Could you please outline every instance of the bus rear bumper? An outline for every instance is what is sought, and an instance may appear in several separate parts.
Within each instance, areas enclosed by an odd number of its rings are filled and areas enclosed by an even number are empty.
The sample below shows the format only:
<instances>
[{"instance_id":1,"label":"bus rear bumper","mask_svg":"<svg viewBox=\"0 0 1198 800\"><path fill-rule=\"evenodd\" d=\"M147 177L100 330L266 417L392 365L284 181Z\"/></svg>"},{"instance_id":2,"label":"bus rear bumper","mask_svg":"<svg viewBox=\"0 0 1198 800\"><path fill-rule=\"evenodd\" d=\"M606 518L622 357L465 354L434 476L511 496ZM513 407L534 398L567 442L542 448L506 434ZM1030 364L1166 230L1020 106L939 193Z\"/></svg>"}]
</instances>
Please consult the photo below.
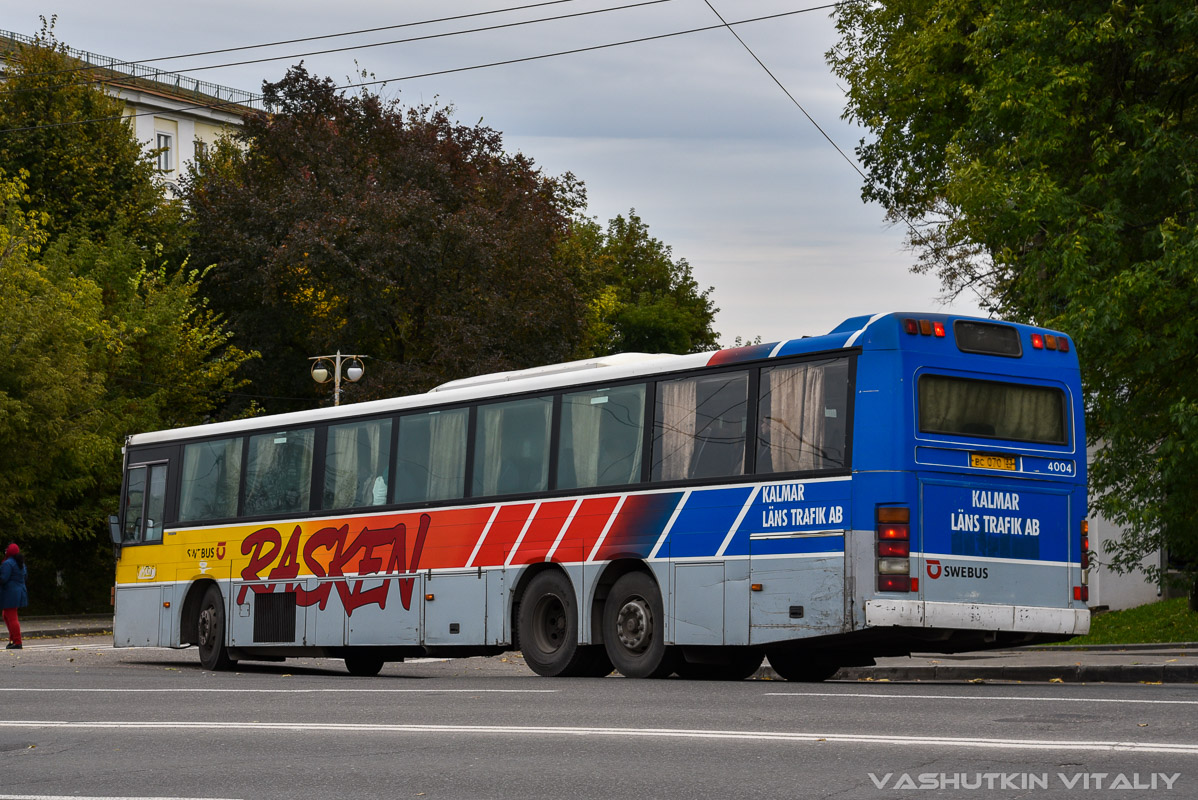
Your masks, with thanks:
<instances>
[{"instance_id":1,"label":"bus rear bumper","mask_svg":"<svg viewBox=\"0 0 1198 800\"><path fill-rule=\"evenodd\" d=\"M871 599L865 603L865 622L867 627L882 627L889 626L964 630L1003 631L1071 635L1084 635L1090 631L1090 610L1085 608L1057 608L1008 605L935 602L895 599Z\"/></svg>"}]
</instances>

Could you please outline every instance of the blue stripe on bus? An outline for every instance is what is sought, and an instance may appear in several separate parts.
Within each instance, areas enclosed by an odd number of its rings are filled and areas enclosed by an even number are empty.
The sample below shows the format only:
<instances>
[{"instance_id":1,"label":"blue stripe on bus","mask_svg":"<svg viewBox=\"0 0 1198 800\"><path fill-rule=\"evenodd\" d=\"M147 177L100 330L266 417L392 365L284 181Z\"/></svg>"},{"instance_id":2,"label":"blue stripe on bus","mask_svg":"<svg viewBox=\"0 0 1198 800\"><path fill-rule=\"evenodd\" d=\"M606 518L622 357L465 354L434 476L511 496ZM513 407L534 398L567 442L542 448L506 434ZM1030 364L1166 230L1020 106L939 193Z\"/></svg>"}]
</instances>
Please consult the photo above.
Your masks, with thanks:
<instances>
[{"instance_id":1,"label":"blue stripe on bus","mask_svg":"<svg viewBox=\"0 0 1198 800\"><path fill-rule=\"evenodd\" d=\"M672 558L714 556L742 510L752 491L752 487L735 487L733 488L693 492L675 522L668 537L659 551L659 556Z\"/></svg>"}]
</instances>

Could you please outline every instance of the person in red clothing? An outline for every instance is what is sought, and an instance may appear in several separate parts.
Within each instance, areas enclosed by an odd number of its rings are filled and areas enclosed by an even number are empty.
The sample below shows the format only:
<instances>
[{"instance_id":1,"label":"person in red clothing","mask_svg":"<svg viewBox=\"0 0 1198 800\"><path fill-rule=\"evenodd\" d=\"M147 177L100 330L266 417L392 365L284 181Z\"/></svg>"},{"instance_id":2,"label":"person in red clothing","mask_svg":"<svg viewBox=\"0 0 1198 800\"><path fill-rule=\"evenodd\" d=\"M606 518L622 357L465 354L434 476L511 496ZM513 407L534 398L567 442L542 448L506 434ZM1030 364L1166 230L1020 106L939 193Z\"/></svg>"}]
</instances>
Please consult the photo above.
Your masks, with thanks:
<instances>
[{"instance_id":1,"label":"person in red clothing","mask_svg":"<svg viewBox=\"0 0 1198 800\"><path fill-rule=\"evenodd\" d=\"M5 552L5 558L0 567L0 607L8 631L9 642L5 649L22 649L22 641L17 609L28 605L26 582L27 571L24 558L17 544L11 542Z\"/></svg>"}]
</instances>

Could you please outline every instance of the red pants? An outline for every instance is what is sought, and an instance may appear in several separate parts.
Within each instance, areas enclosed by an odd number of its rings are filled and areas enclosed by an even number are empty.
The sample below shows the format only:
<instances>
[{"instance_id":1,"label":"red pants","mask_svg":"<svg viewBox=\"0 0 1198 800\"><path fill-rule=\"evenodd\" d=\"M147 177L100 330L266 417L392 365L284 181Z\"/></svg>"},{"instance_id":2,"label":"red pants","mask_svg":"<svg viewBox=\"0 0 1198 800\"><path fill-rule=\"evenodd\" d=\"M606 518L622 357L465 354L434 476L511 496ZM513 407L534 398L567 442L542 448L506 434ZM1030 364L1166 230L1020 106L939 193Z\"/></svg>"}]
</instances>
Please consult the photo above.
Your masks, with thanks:
<instances>
[{"instance_id":1,"label":"red pants","mask_svg":"<svg viewBox=\"0 0 1198 800\"><path fill-rule=\"evenodd\" d=\"M18 608L6 608L2 611L5 624L7 626L9 638L12 643L18 645L22 644L21 631L18 616Z\"/></svg>"}]
</instances>

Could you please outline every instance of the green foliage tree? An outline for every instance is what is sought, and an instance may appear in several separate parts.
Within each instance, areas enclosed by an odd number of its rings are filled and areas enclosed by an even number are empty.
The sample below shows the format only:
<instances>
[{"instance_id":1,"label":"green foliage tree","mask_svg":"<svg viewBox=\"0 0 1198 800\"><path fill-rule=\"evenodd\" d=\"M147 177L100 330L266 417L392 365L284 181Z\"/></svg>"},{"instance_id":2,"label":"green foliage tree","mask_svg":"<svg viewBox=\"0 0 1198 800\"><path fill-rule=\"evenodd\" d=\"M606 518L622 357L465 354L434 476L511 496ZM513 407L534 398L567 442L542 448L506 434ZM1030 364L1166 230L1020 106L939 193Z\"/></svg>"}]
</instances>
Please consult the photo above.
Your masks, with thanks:
<instances>
[{"instance_id":1,"label":"green foliage tree","mask_svg":"<svg viewBox=\"0 0 1198 800\"><path fill-rule=\"evenodd\" d=\"M849 87L848 115L873 134L857 151L869 174L863 197L882 203L894 221L910 225L910 244L919 252L918 270L936 272L947 292L975 291L991 311L1002 316L1061 328L1074 335L1084 371L1089 435L1100 447L1091 472L1093 507L1126 530L1111 560L1125 571L1161 545L1198 574L1198 569L1198 356L1198 227L1196 217L1198 146L1198 8L1183 0L1046 4L1015 0L900 0L838 5L836 14L841 40L827 60Z\"/></svg>"},{"instance_id":2,"label":"green foliage tree","mask_svg":"<svg viewBox=\"0 0 1198 800\"><path fill-rule=\"evenodd\" d=\"M26 171L27 210L34 209L50 216L43 230L52 239L68 231L97 240L117 231L145 246L161 244L174 248L180 240L177 208L162 202L154 165L122 116L124 103L85 81L94 71L83 67L53 35L53 21L42 18L42 28L32 44L18 44L5 55L4 89L0 94L0 169L11 176Z\"/></svg>"},{"instance_id":3,"label":"green foliage tree","mask_svg":"<svg viewBox=\"0 0 1198 800\"><path fill-rule=\"evenodd\" d=\"M258 394L287 398L263 401L271 411L329 401L327 388L315 386L307 374L308 357L340 350L369 354L368 379L348 389L355 400L414 392L455 377L559 361L573 354L582 334L582 299L573 276L555 258L557 244L567 233L571 215L583 202L583 187L569 175L547 178L527 157L504 153L500 133L481 125L465 126L451 121L450 109L425 106L405 109L372 93L348 95L296 66L279 82L263 86L275 114L248 119L237 139L215 148L185 183L197 261L215 264L203 284L215 307L228 315L239 343L265 354L246 371Z\"/></svg>"},{"instance_id":4,"label":"green foliage tree","mask_svg":"<svg viewBox=\"0 0 1198 800\"><path fill-rule=\"evenodd\" d=\"M587 331L580 350L581 358L620 352L689 353L718 349L718 334L712 328L716 311L711 300L712 287L701 291L685 258L674 261L671 248L649 234L648 225L632 210L609 221L606 231L593 219L580 217L575 220L571 235L563 244L560 255L564 262L576 264L587 288Z\"/></svg>"}]
</instances>

